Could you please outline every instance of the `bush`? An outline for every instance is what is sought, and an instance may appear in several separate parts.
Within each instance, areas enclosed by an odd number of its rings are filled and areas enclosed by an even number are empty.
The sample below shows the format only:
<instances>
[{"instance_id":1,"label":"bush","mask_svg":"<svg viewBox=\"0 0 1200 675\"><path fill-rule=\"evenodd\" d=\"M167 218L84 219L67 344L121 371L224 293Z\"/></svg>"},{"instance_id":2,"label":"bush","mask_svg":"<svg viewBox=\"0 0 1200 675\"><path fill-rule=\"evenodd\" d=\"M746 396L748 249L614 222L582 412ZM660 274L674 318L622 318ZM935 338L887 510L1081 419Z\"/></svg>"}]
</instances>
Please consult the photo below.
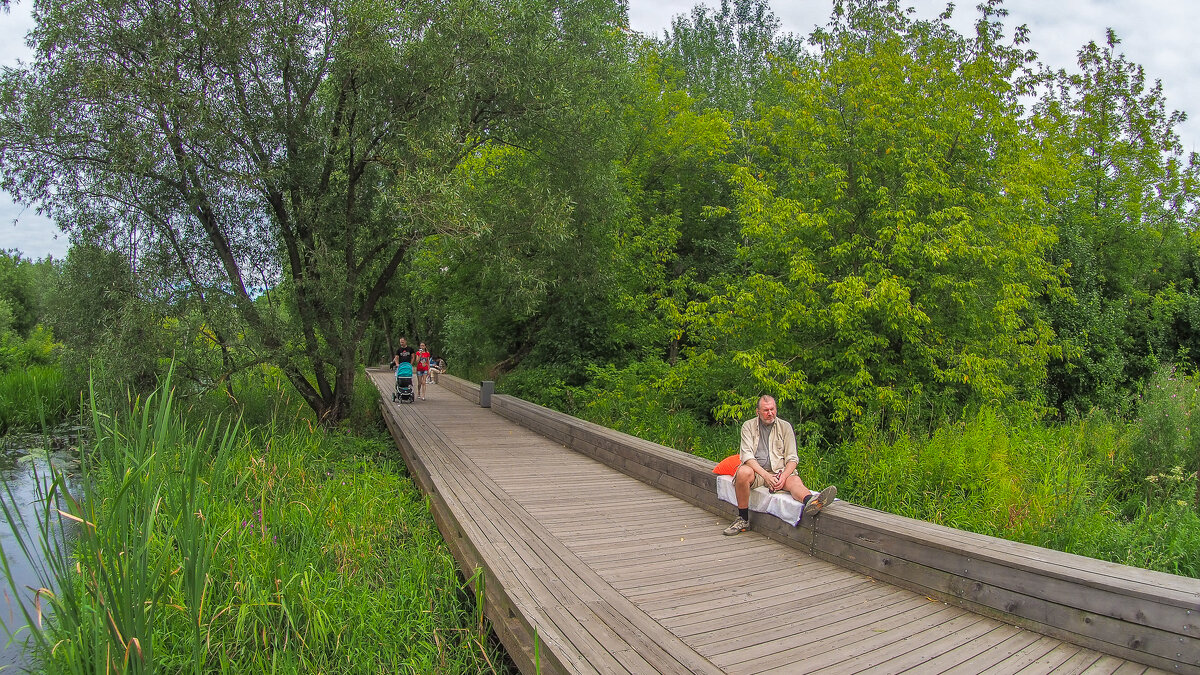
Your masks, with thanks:
<instances>
[{"instance_id":1,"label":"bush","mask_svg":"<svg viewBox=\"0 0 1200 675\"><path fill-rule=\"evenodd\" d=\"M1200 379L1197 375L1180 373L1174 366L1159 369L1146 385L1139 399L1139 424L1132 440L1130 461L1120 486L1122 499L1138 501L1154 499L1154 492L1146 478L1167 473L1178 467L1194 474L1200 467L1200 425L1195 433L1190 430L1194 415L1200 423Z\"/></svg>"},{"instance_id":2,"label":"bush","mask_svg":"<svg viewBox=\"0 0 1200 675\"><path fill-rule=\"evenodd\" d=\"M23 339L15 333L0 330L0 373L31 366L56 364L59 359L60 345L54 341L50 330L38 325L32 330L27 338Z\"/></svg>"}]
</instances>

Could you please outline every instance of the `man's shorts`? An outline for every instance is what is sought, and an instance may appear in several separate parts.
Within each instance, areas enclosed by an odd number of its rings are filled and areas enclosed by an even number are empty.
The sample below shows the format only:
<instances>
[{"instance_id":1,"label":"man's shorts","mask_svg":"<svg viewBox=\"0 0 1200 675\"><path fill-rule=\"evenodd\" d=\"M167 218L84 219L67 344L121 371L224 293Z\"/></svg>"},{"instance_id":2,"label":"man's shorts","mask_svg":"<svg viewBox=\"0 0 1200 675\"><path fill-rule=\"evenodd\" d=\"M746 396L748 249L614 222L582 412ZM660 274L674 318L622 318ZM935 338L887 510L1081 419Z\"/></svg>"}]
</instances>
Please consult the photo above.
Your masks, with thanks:
<instances>
[{"instance_id":1,"label":"man's shorts","mask_svg":"<svg viewBox=\"0 0 1200 675\"><path fill-rule=\"evenodd\" d=\"M755 474L751 484L749 488L753 489L767 485L766 479L764 479L761 475Z\"/></svg>"}]
</instances>

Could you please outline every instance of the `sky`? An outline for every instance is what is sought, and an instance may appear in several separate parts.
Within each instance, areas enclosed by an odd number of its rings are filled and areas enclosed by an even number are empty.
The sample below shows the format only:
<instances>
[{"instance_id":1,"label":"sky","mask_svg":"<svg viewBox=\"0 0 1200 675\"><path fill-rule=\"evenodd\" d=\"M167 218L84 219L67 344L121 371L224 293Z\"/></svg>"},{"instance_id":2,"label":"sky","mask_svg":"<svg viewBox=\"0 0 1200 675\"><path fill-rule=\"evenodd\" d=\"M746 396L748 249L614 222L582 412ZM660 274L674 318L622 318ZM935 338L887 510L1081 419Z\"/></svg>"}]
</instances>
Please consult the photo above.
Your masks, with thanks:
<instances>
[{"instance_id":1,"label":"sky","mask_svg":"<svg viewBox=\"0 0 1200 675\"><path fill-rule=\"evenodd\" d=\"M1122 42L1119 48L1131 61L1144 65L1149 80L1162 79L1168 108L1195 114L1179 130L1186 151L1200 151L1200 66L1193 59L1191 34L1200 22L1200 1L1186 0L1007 0L1003 5L1010 12L1005 24L1011 28L1025 23L1030 28L1031 46L1043 62L1054 68L1075 69L1077 51L1091 39L1103 44L1107 27L1113 28ZM18 249L26 258L65 257L69 242L53 223L37 215L34 209L13 203L7 194L0 192L0 250ZM660 35L669 25L672 17L689 12L696 2L692 0L628 0L631 29L650 35ZM9 14L0 14L0 66L16 66L18 59L30 59L23 37L32 26L30 15L31 0L19 0ZM781 21L783 30L806 36L817 26L826 24L833 0L772 0L772 8ZM977 0L959 1L953 21L958 31L970 34L976 15ZM918 18L931 18L944 11L945 0L905 0L916 9ZM710 6L720 0L708 0Z\"/></svg>"}]
</instances>

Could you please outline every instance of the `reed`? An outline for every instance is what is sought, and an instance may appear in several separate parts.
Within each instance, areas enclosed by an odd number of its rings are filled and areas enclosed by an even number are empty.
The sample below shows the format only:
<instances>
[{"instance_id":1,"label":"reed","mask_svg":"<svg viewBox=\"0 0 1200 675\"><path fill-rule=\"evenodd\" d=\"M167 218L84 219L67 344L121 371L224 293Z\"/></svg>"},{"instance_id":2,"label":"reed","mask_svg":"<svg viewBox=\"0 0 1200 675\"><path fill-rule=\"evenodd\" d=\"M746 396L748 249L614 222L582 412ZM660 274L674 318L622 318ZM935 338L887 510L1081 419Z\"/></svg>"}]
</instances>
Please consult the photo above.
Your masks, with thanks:
<instances>
[{"instance_id":1,"label":"reed","mask_svg":"<svg viewBox=\"0 0 1200 675\"><path fill-rule=\"evenodd\" d=\"M39 542L21 541L23 554L45 561L42 586L39 599L53 610L31 634L45 672L358 672L504 672L506 658L485 629L472 592L465 589L451 555L433 523L426 502L404 472L384 434L364 437L312 427L302 418L275 418L251 428L227 417L190 418L180 413L168 379L157 392L122 407L127 413L94 413L95 449L86 463L82 495L69 494L60 475L45 480L45 498L56 505L37 526ZM36 606L25 619L38 625ZM66 540L55 534L65 528L74 531Z\"/></svg>"},{"instance_id":2,"label":"reed","mask_svg":"<svg viewBox=\"0 0 1200 675\"><path fill-rule=\"evenodd\" d=\"M54 365L33 365L0 373L0 433L9 428L37 429L62 422L77 414L80 408L81 394L84 388L81 383L72 383L65 375L61 367Z\"/></svg>"}]
</instances>

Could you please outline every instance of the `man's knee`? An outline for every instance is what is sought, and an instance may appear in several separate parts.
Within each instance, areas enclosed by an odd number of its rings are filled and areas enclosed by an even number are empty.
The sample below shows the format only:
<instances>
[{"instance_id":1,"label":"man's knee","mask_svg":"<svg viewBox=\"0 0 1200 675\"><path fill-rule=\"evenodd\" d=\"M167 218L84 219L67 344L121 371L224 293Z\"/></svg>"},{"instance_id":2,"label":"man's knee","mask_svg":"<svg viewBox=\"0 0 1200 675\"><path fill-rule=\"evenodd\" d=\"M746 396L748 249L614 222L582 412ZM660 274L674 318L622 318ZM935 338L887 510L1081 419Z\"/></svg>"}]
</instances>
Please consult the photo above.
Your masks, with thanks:
<instances>
[{"instance_id":1,"label":"man's knee","mask_svg":"<svg viewBox=\"0 0 1200 675\"><path fill-rule=\"evenodd\" d=\"M755 475L753 469L744 464L742 464L736 471L733 479L735 483L747 483L751 481Z\"/></svg>"},{"instance_id":2,"label":"man's knee","mask_svg":"<svg viewBox=\"0 0 1200 675\"><path fill-rule=\"evenodd\" d=\"M789 477L786 482L785 487L795 499L801 500L810 493L810 491L798 476L793 475Z\"/></svg>"}]
</instances>

